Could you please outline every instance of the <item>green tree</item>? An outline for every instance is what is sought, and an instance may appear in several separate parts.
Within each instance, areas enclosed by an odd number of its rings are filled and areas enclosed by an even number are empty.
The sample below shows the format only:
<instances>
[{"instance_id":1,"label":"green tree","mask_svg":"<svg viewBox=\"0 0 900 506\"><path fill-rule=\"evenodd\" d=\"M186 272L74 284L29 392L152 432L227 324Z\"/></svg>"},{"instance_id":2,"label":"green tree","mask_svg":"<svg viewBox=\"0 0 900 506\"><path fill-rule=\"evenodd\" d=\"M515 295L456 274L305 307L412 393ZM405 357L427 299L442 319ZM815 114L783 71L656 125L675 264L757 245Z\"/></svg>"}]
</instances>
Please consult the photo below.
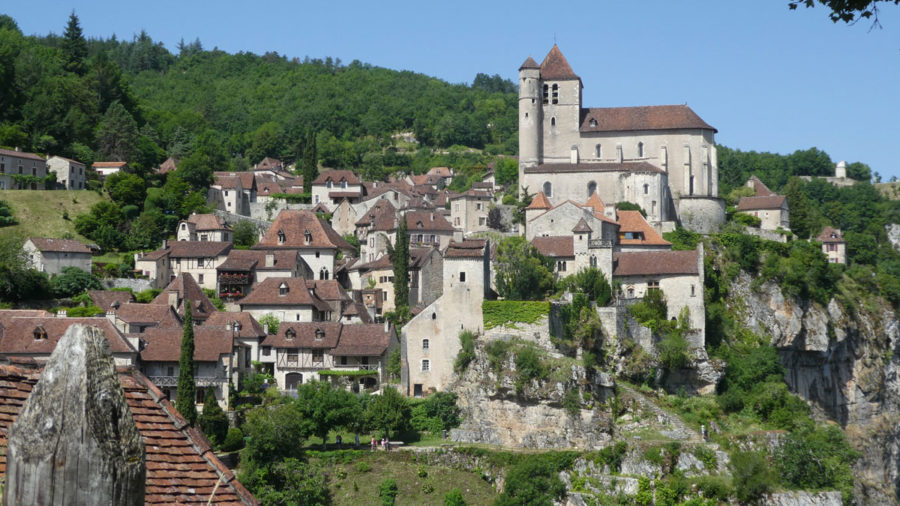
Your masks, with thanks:
<instances>
[{"instance_id":1,"label":"green tree","mask_svg":"<svg viewBox=\"0 0 900 506\"><path fill-rule=\"evenodd\" d=\"M88 290L102 290L103 286L97 278L90 273L79 268L70 266L62 269L61 273L56 275L51 278L51 285L54 296L59 297L72 297L82 293Z\"/></svg>"},{"instance_id":2,"label":"green tree","mask_svg":"<svg viewBox=\"0 0 900 506\"><path fill-rule=\"evenodd\" d=\"M261 504L286 505L330 505L332 501L327 478L320 466L310 464L295 458L289 458L272 465L263 471L265 475L265 482L253 490L255 496L260 500Z\"/></svg>"},{"instance_id":3,"label":"green tree","mask_svg":"<svg viewBox=\"0 0 900 506\"><path fill-rule=\"evenodd\" d=\"M303 418L299 412L295 403L289 402L257 407L247 412L245 423L242 427L247 439L247 444L242 454L242 468L244 461L248 463L246 476L254 469L262 468L286 459L300 457L302 450L302 446L306 438ZM247 483L247 479L242 476L241 481Z\"/></svg>"},{"instance_id":4,"label":"green tree","mask_svg":"<svg viewBox=\"0 0 900 506\"><path fill-rule=\"evenodd\" d=\"M274 314L269 313L257 319L259 323L264 326L268 334L273 335L277 334L281 322Z\"/></svg>"},{"instance_id":5,"label":"green tree","mask_svg":"<svg viewBox=\"0 0 900 506\"><path fill-rule=\"evenodd\" d=\"M460 489L455 488L450 491L444 496L444 506L466 506L466 503Z\"/></svg>"},{"instance_id":6,"label":"green tree","mask_svg":"<svg viewBox=\"0 0 900 506\"><path fill-rule=\"evenodd\" d=\"M85 60L88 55L88 45L83 34L80 26L79 19L73 11L70 15L66 29L63 38L61 50L66 70L81 75L85 74Z\"/></svg>"},{"instance_id":7,"label":"green tree","mask_svg":"<svg viewBox=\"0 0 900 506\"><path fill-rule=\"evenodd\" d=\"M13 211L9 206L7 202L0 200L0 227L10 226L16 224Z\"/></svg>"},{"instance_id":8,"label":"green tree","mask_svg":"<svg viewBox=\"0 0 900 506\"><path fill-rule=\"evenodd\" d=\"M401 217L397 231L394 245L389 247L388 251L393 267L394 281L393 285L395 306L399 309L401 306L408 307L409 295L409 236L405 217Z\"/></svg>"},{"instance_id":9,"label":"green tree","mask_svg":"<svg viewBox=\"0 0 900 506\"><path fill-rule=\"evenodd\" d=\"M229 429L229 423L226 415L220 406L216 398L214 388L207 388L205 393L203 409L198 419L200 428L213 444L221 444L224 442Z\"/></svg>"},{"instance_id":10,"label":"green tree","mask_svg":"<svg viewBox=\"0 0 900 506\"><path fill-rule=\"evenodd\" d=\"M566 488L564 483L558 477L558 470L538 457L531 456L524 458L508 470L503 494L494 502L495 506L510 506L519 505L550 506L565 495Z\"/></svg>"},{"instance_id":11,"label":"green tree","mask_svg":"<svg viewBox=\"0 0 900 506\"><path fill-rule=\"evenodd\" d=\"M399 432L405 431L408 427L410 416L410 407L406 399L397 390L392 387L385 387L382 394L374 397L370 402L367 408L367 417L371 428L384 431L388 437L394 436Z\"/></svg>"},{"instance_id":12,"label":"green tree","mask_svg":"<svg viewBox=\"0 0 900 506\"><path fill-rule=\"evenodd\" d=\"M105 188L113 200L121 205L126 205L130 204L142 206L146 197L146 184L144 179L135 174L120 171L107 177L104 183Z\"/></svg>"},{"instance_id":13,"label":"green tree","mask_svg":"<svg viewBox=\"0 0 900 506\"><path fill-rule=\"evenodd\" d=\"M778 482L774 471L767 461L765 453L759 452L736 451L731 456L731 467L736 496L743 503L751 503L774 488Z\"/></svg>"},{"instance_id":14,"label":"green tree","mask_svg":"<svg viewBox=\"0 0 900 506\"><path fill-rule=\"evenodd\" d=\"M400 350L401 349L397 348L389 354L386 369L388 373L391 380L399 380L401 372L401 355Z\"/></svg>"},{"instance_id":15,"label":"green tree","mask_svg":"<svg viewBox=\"0 0 900 506\"><path fill-rule=\"evenodd\" d=\"M308 192L311 188L312 183L318 176L318 165L317 142L317 136L313 130L308 130L303 147L301 173L303 175L304 189Z\"/></svg>"},{"instance_id":16,"label":"green tree","mask_svg":"<svg viewBox=\"0 0 900 506\"><path fill-rule=\"evenodd\" d=\"M195 424L198 417L195 404L196 388L194 376L194 354L195 350L194 339L194 333L191 312L191 300L185 300L184 304L186 309L184 318L183 333L179 363L179 372L177 388L176 408L191 425Z\"/></svg>"},{"instance_id":17,"label":"green tree","mask_svg":"<svg viewBox=\"0 0 900 506\"><path fill-rule=\"evenodd\" d=\"M527 242L523 236L508 237L500 242L497 249L496 280L497 290L500 295L509 300L541 300L553 288L552 261L539 253L534 246Z\"/></svg>"},{"instance_id":18,"label":"green tree","mask_svg":"<svg viewBox=\"0 0 900 506\"><path fill-rule=\"evenodd\" d=\"M883 2L887 3L900 4L900 0L790 0L788 3L790 9L795 10L799 6L814 7L817 2L827 7L830 11L829 16L833 22L844 21L842 22L851 23L863 18L873 18L876 25L878 22L878 3Z\"/></svg>"},{"instance_id":19,"label":"green tree","mask_svg":"<svg viewBox=\"0 0 900 506\"><path fill-rule=\"evenodd\" d=\"M138 125L133 117L119 101L115 101L107 109L97 127L96 140L99 155L107 159L117 161L130 161L137 150L138 144Z\"/></svg>"},{"instance_id":20,"label":"green tree","mask_svg":"<svg viewBox=\"0 0 900 506\"><path fill-rule=\"evenodd\" d=\"M333 388L328 382L315 381L304 383L298 388L296 401L297 409L303 418L304 427L307 434L320 437L325 448L328 432L350 425L356 411L356 399L354 395L346 390Z\"/></svg>"},{"instance_id":21,"label":"green tree","mask_svg":"<svg viewBox=\"0 0 900 506\"><path fill-rule=\"evenodd\" d=\"M246 247L248 248L253 246L258 242L259 234L257 227L250 220L242 220L234 225L233 229L234 242L236 246Z\"/></svg>"}]
</instances>

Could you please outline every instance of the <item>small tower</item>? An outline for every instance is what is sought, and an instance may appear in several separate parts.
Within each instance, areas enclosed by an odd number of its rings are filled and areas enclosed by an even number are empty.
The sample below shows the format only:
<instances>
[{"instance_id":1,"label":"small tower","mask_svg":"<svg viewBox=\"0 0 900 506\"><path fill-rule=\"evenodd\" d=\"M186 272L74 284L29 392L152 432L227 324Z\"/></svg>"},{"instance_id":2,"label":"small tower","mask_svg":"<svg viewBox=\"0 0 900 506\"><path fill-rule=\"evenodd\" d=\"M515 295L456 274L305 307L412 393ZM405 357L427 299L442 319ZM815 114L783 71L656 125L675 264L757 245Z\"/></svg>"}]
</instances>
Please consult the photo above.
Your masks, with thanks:
<instances>
[{"instance_id":1,"label":"small tower","mask_svg":"<svg viewBox=\"0 0 900 506\"><path fill-rule=\"evenodd\" d=\"M524 168L537 166L540 162L541 144L541 126L542 120L540 67L530 55L519 69L519 181L524 181Z\"/></svg>"},{"instance_id":2,"label":"small tower","mask_svg":"<svg viewBox=\"0 0 900 506\"><path fill-rule=\"evenodd\" d=\"M541 64L540 69L542 116L540 135L542 143L540 155L540 163L577 163L579 156L577 151L581 135L580 131L582 94L582 82L572 69L558 47L554 45Z\"/></svg>"}]
</instances>

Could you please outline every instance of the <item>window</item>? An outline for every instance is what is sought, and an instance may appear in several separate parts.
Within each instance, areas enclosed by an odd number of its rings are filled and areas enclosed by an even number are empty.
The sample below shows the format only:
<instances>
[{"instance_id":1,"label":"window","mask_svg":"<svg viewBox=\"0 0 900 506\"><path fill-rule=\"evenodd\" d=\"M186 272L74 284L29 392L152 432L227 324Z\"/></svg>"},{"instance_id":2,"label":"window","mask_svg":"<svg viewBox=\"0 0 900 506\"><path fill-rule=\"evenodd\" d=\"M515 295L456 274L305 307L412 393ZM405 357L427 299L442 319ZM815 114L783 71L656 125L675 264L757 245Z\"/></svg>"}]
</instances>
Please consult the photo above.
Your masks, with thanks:
<instances>
[{"instance_id":1,"label":"window","mask_svg":"<svg viewBox=\"0 0 900 506\"><path fill-rule=\"evenodd\" d=\"M551 117L551 127L555 127L556 125L556 119L555 117Z\"/></svg>"},{"instance_id":2,"label":"window","mask_svg":"<svg viewBox=\"0 0 900 506\"><path fill-rule=\"evenodd\" d=\"M229 192L230 191L226 190L225 189L224 194L226 197L229 196Z\"/></svg>"},{"instance_id":3,"label":"window","mask_svg":"<svg viewBox=\"0 0 900 506\"><path fill-rule=\"evenodd\" d=\"M648 281L647 285L647 289L648 291L659 290L660 288L659 281Z\"/></svg>"},{"instance_id":4,"label":"window","mask_svg":"<svg viewBox=\"0 0 900 506\"><path fill-rule=\"evenodd\" d=\"M590 267L592 267L596 268L598 264L598 261L596 255L591 255L590 260Z\"/></svg>"},{"instance_id":5,"label":"window","mask_svg":"<svg viewBox=\"0 0 900 506\"><path fill-rule=\"evenodd\" d=\"M323 329L317 328L315 332L315 333L314 337L316 341L320 341L324 339L324 333Z\"/></svg>"},{"instance_id":6,"label":"window","mask_svg":"<svg viewBox=\"0 0 900 506\"><path fill-rule=\"evenodd\" d=\"M312 362L315 364L323 364L324 360L324 351L322 350L313 350L312 353Z\"/></svg>"},{"instance_id":7,"label":"window","mask_svg":"<svg viewBox=\"0 0 900 506\"><path fill-rule=\"evenodd\" d=\"M422 349L424 350L428 350L430 346L430 340L428 339L423 339L422 342Z\"/></svg>"},{"instance_id":8,"label":"window","mask_svg":"<svg viewBox=\"0 0 900 506\"><path fill-rule=\"evenodd\" d=\"M692 284L691 287L691 297L695 297L696 296L695 291L695 285Z\"/></svg>"},{"instance_id":9,"label":"window","mask_svg":"<svg viewBox=\"0 0 900 506\"><path fill-rule=\"evenodd\" d=\"M206 388L201 387L197 387L196 390L196 403L199 404L203 404L205 399L205 394Z\"/></svg>"},{"instance_id":10,"label":"window","mask_svg":"<svg viewBox=\"0 0 900 506\"><path fill-rule=\"evenodd\" d=\"M347 365L347 357L345 356L341 356L340 359L340 364L343 365Z\"/></svg>"},{"instance_id":11,"label":"window","mask_svg":"<svg viewBox=\"0 0 900 506\"><path fill-rule=\"evenodd\" d=\"M466 273L463 271L461 271L459 275L459 279L461 283L464 283L466 280Z\"/></svg>"},{"instance_id":12,"label":"window","mask_svg":"<svg viewBox=\"0 0 900 506\"><path fill-rule=\"evenodd\" d=\"M596 192L597 184L595 181L590 181L587 186L587 196L590 197Z\"/></svg>"},{"instance_id":13,"label":"window","mask_svg":"<svg viewBox=\"0 0 900 506\"><path fill-rule=\"evenodd\" d=\"M649 193L649 184L644 184L643 187L644 193L645 195Z\"/></svg>"},{"instance_id":14,"label":"window","mask_svg":"<svg viewBox=\"0 0 900 506\"><path fill-rule=\"evenodd\" d=\"M548 181L543 184L543 193L548 197L552 197L552 184Z\"/></svg>"},{"instance_id":15,"label":"window","mask_svg":"<svg viewBox=\"0 0 900 506\"><path fill-rule=\"evenodd\" d=\"M559 94L558 89L558 84L553 84L552 87L552 104L558 104L558 98Z\"/></svg>"},{"instance_id":16,"label":"window","mask_svg":"<svg viewBox=\"0 0 900 506\"><path fill-rule=\"evenodd\" d=\"M316 258L320 258L320 251L316 251L315 256Z\"/></svg>"},{"instance_id":17,"label":"window","mask_svg":"<svg viewBox=\"0 0 900 506\"><path fill-rule=\"evenodd\" d=\"M329 189L333 188L332 187L332 183L330 180L326 182L326 187Z\"/></svg>"},{"instance_id":18,"label":"window","mask_svg":"<svg viewBox=\"0 0 900 506\"><path fill-rule=\"evenodd\" d=\"M557 271L560 272L565 272L567 267L567 262L565 261L557 261Z\"/></svg>"},{"instance_id":19,"label":"window","mask_svg":"<svg viewBox=\"0 0 900 506\"><path fill-rule=\"evenodd\" d=\"M589 122L590 126L593 127L597 127L597 123L596 119L592 118L591 118ZM598 155L599 157L599 152ZM598 146L599 148L599 145Z\"/></svg>"},{"instance_id":20,"label":"window","mask_svg":"<svg viewBox=\"0 0 900 506\"><path fill-rule=\"evenodd\" d=\"M476 208L477 212L478 211L482 210L483 204L481 203L476 203L475 209Z\"/></svg>"},{"instance_id":21,"label":"window","mask_svg":"<svg viewBox=\"0 0 900 506\"><path fill-rule=\"evenodd\" d=\"M291 366L295 366L299 365L299 354L297 348L291 348L287 350L286 361L287 365Z\"/></svg>"},{"instance_id":22,"label":"window","mask_svg":"<svg viewBox=\"0 0 900 506\"><path fill-rule=\"evenodd\" d=\"M291 340L295 338L296 337L296 333L294 329L292 328L288 328L285 333L285 338L289 340Z\"/></svg>"},{"instance_id":23,"label":"window","mask_svg":"<svg viewBox=\"0 0 900 506\"><path fill-rule=\"evenodd\" d=\"M421 363L421 370L424 372L430 371L430 361L427 359L423 359Z\"/></svg>"},{"instance_id":24,"label":"window","mask_svg":"<svg viewBox=\"0 0 900 506\"><path fill-rule=\"evenodd\" d=\"M289 291L289 286L285 283L281 283L279 287L279 295L282 296L286 295Z\"/></svg>"},{"instance_id":25,"label":"window","mask_svg":"<svg viewBox=\"0 0 900 506\"><path fill-rule=\"evenodd\" d=\"M279 230L277 234L278 240L278 244L284 244L286 239L286 237L283 231L281 230Z\"/></svg>"},{"instance_id":26,"label":"window","mask_svg":"<svg viewBox=\"0 0 900 506\"><path fill-rule=\"evenodd\" d=\"M307 228L304 233L304 236L306 244L309 244L311 241L312 237L311 233Z\"/></svg>"},{"instance_id":27,"label":"window","mask_svg":"<svg viewBox=\"0 0 900 506\"><path fill-rule=\"evenodd\" d=\"M271 347L269 346L264 346L266 347L262 347L262 355L265 356L270 356L271 352Z\"/></svg>"},{"instance_id":28,"label":"window","mask_svg":"<svg viewBox=\"0 0 900 506\"><path fill-rule=\"evenodd\" d=\"M172 366L168 366L167 369L167 376L171 377L175 376L174 367Z\"/></svg>"},{"instance_id":29,"label":"window","mask_svg":"<svg viewBox=\"0 0 900 506\"><path fill-rule=\"evenodd\" d=\"M460 205L458 202L454 204L455 212L459 212L460 210Z\"/></svg>"},{"instance_id":30,"label":"window","mask_svg":"<svg viewBox=\"0 0 900 506\"><path fill-rule=\"evenodd\" d=\"M47 333L45 329L41 326L37 326L33 332L33 336L35 340L43 340L47 339Z\"/></svg>"},{"instance_id":31,"label":"window","mask_svg":"<svg viewBox=\"0 0 900 506\"><path fill-rule=\"evenodd\" d=\"M643 158L644 156L644 144L640 141L637 146L637 154L638 158Z\"/></svg>"},{"instance_id":32,"label":"window","mask_svg":"<svg viewBox=\"0 0 900 506\"><path fill-rule=\"evenodd\" d=\"M341 187L342 189L346 189L347 187L347 182L343 180L341 182Z\"/></svg>"},{"instance_id":33,"label":"window","mask_svg":"<svg viewBox=\"0 0 900 506\"><path fill-rule=\"evenodd\" d=\"M479 217L479 225L482 226L486 226L486 217L482 216L483 217Z\"/></svg>"},{"instance_id":34,"label":"window","mask_svg":"<svg viewBox=\"0 0 900 506\"><path fill-rule=\"evenodd\" d=\"M199 284L203 284L204 282L204 274L198 274L198 282Z\"/></svg>"},{"instance_id":35,"label":"window","mask_svg":"<svg viewBox=\"0 0 900 506\"><path fill-rule=\"evenodd\" d=\"M549 85L545 84L543 86L543 101L542 99L543 104L547 104L548 103L549 89Z\"/></svg>"}]
</instances>

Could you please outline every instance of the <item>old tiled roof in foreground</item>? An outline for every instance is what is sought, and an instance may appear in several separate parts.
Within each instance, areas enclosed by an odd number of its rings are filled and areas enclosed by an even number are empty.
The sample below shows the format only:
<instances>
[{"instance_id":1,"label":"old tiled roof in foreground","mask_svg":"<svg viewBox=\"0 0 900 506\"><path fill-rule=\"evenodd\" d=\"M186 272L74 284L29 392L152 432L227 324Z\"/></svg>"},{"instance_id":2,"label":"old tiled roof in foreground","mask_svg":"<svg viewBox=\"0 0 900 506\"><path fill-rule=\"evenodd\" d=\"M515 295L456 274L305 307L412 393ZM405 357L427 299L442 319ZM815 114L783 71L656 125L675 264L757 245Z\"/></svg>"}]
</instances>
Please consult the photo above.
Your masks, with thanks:
<instances>
[{"instance_id":1,"label":"old tiled roof in foreground","mask_svg":"<svg viewBox=\"0 0 900 506\"><path fill-rule=\"evenodd\" d=\"M120 368L118 374L130 409L145 446L146 456L145 504L187 504L254 505L259 503L236 479L234 474L214 454L207 439L198 429L190 427L166 396L141 373L131 369ZM6 448L9 429L21 410L33 387L39 379L40 369L0 364L0 468L0 476L6 477Z\"/></svg>"},{"instance_id":2,"label":"old tiled roof in foreground","mask_svg":"<svg viewBox=\"0 0 900 506\"><path fill-rule=\"evenodd\" d=\"M699 275L698 254L697 250L681 251L662 250L664 251L622 252L614 255L614 267L613 276L636 276L640 275L647 276L672 275Z\"/></svg>"}]
</instances>

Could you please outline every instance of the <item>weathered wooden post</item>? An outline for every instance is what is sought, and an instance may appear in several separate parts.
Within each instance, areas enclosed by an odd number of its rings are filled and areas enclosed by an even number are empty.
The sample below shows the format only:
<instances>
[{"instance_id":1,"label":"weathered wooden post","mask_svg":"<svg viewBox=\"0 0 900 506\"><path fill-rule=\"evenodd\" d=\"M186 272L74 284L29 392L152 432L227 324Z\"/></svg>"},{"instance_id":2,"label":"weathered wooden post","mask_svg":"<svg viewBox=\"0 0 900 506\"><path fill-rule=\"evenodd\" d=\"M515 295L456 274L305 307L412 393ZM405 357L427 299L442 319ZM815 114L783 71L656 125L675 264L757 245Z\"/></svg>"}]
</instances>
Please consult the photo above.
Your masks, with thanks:
<instances>
[{"instance_id":1,"label":"weathered wooden post","mask_svg":"<svg viewBox=\"0 0 900 506\"><path fill-rule=\"evenodd\" d=\"M72 324L60 340L8 435L6 486L3 505L138 505L144 502L145 476L145 450L116 373L107 338L98 328Z\"/></svg>"}]
</instances>

